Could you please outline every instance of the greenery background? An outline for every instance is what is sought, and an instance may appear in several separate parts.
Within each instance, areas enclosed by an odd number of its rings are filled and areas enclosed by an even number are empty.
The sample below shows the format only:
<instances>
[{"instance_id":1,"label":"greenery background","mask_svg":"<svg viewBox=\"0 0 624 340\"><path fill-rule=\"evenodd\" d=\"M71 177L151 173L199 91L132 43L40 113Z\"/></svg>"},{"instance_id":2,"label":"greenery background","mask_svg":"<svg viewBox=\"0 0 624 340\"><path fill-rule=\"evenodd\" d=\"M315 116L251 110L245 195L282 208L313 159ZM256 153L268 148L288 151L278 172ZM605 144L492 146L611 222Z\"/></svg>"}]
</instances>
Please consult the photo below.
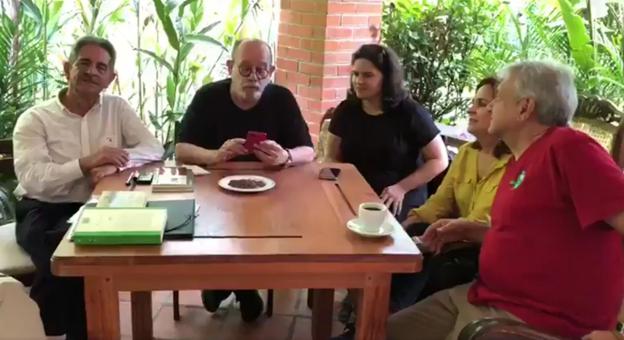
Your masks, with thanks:
<instances>
[{"instance_id":1,"label":"greenery background","mask_svg":"<svg viewBox=\"0 0 624 340\"><path fill-rule=\"evenodd\" d=\"M80 36L88 34L111 38L119 52L118 64L119 76L112 90L126 98L135 106L141 118L150 125L162 142L171 141L175 121L180 118L196 89L204 83L225 77L224 62L236 38L242 36L259 36L274 44L278 13L279 0L113 0L0 0L0 138L10 137L16 117L33 104L53 96L65 82L60 71L72 43ZM385 2L382 32L383 41L397 51L404 63L409 89L416 98L432 111L435 119L451 124L461 122L469 99L478 79L491 74L510 62L530 58L553 59L570 65L577 74L577 84L582 100L580 114L609 124L620 120L611 108L624 108L624 0L591 0L567 0L506 1L502 0L395 0Z\"/></svg>"}]
</instances>

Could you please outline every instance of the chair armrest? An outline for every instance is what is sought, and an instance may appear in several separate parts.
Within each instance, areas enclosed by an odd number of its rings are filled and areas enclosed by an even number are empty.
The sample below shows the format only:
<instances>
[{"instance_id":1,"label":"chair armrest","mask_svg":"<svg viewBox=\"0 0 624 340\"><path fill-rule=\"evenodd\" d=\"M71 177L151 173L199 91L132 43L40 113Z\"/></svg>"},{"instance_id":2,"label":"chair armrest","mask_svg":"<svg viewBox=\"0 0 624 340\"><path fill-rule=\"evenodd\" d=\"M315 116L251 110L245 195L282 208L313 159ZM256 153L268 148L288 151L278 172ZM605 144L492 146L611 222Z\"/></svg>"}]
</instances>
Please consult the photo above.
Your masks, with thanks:
<instances>
[{"instance_id":1,"label":"chair armrest","mask_svg":"<svg viewBox=\"0 0 624 340\"><path fill-rule=\"evenodd\" d=\"M458 340L563 340L563 338L540 331L522 322L509 319L497 318L483 318L485 319L476 320L470 323L463 328L458 337Z\"/></svg>"}]
</instances>

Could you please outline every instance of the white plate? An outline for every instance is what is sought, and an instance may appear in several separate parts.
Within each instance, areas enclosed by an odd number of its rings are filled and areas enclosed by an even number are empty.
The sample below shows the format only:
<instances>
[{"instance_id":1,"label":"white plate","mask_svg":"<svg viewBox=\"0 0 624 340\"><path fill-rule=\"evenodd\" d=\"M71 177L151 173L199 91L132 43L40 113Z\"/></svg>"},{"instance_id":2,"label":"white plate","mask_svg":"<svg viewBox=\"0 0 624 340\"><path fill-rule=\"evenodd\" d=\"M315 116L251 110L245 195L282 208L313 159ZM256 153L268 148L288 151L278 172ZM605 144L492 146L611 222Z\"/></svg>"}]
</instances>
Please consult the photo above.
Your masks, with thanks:
<instances>
[{"instance_id":1,"label":"white plate","mask_svg":"<svg viewBox=\"0 0 624 340\"><path fill-rule=\"evenodd\" d=\"M275 187L275 182L271 179L266 177L254 175L235 175L225 177L219 180L218 184L221 188L232 191L239 192L250 193L257 192L261 192L269 190ZM248 179L262 181L266 184L262 187L258 188L251 188L247 189L243 188L238 188L230 186L229 183L232 180L240 180L242 179Z\"/></svg>"},{"instance_id":2,"label":"white plate","mask_svg":"<svg viewBox=\"0 0 624 340\"><path fill-rule=\"evenodd\" d=\"M382 237L387 236L391 234L393 230L393 226L391 222L385 221L377 231L371 231L365 230L360 226L358 218L354 218L347 222L347 228L353 232L360 235L364 237Z\"/></svg>"}]
</instances>

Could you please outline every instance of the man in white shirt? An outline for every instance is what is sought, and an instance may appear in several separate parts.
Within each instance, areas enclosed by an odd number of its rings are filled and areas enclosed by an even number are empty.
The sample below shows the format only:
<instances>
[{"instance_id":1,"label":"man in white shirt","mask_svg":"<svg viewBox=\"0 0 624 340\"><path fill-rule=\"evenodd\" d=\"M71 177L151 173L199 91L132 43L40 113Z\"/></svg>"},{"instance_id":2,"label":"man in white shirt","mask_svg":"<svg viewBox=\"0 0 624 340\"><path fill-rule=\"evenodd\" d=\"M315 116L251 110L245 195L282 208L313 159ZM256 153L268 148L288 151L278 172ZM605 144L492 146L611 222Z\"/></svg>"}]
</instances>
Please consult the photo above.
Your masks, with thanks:
<instances>
[{"instance_id":1,"label":"man in white shirt","mask_svg":"<svg viewBox=\"0 0 624 340\"><path fill-rule=\"evenodd\" d=\"M94 186L101 178L115 173L122 168L160 159L164 151L162 147L137 116L135 112L125 100L119 97L102 93L115 78L114 64L116 55L114 47L107 40L91 37L84 37L77 41L72 49L69 60L64 65L64 71L69 87L60 91L57 97L35 106L23 113L17 121L13 135L15 170L19 183L15 192L19 199L16 209L16 233L17 241L31 257L37 269L30 295L38 304L47 335L67 335L67 339L87 339L82 278L55 277L50 270L50 258L68 228L68 220L90 196Z\"/></svg>"}]
</instances>

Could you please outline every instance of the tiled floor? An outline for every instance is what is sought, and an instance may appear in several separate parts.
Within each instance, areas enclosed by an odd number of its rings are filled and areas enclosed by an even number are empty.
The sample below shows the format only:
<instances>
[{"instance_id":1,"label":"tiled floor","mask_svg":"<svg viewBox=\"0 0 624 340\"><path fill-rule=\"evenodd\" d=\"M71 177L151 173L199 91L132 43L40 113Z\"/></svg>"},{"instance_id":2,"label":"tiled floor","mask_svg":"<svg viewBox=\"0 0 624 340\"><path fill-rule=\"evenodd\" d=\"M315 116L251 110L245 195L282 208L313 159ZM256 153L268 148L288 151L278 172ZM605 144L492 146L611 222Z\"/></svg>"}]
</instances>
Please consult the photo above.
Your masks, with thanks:
<instances>
[{"instance_id":1,"label":"tiled floor","mask_svg":"<svg viewBox=\"0 0 624 340\"><path fill-rule=\"evenodd\" d=\"M264 314L256 322L249 324L245 323L241 320L238 305L234 300L233 294L228 300L223 302L220 309L214 314L207 312L202 305L199 291L180 291L180 305L181 321L173 321L172 292L168 291L153 292L152 297L153 306L152 311L154 322L154 339L251 340L306 340L311 339L311 312L307 306L307 290L275 290L274 299L274 315L268 319ZM120 293L120 312L122 339L127 340L131 339L130 293ZM334 318L338 315L339 303L346 292L337 290L335 295ZM342 330L342 324L334 320L333 327L333 334L339 334ZM266 302L266 289L260 292Z\"/></svg>"}]
</instances>

